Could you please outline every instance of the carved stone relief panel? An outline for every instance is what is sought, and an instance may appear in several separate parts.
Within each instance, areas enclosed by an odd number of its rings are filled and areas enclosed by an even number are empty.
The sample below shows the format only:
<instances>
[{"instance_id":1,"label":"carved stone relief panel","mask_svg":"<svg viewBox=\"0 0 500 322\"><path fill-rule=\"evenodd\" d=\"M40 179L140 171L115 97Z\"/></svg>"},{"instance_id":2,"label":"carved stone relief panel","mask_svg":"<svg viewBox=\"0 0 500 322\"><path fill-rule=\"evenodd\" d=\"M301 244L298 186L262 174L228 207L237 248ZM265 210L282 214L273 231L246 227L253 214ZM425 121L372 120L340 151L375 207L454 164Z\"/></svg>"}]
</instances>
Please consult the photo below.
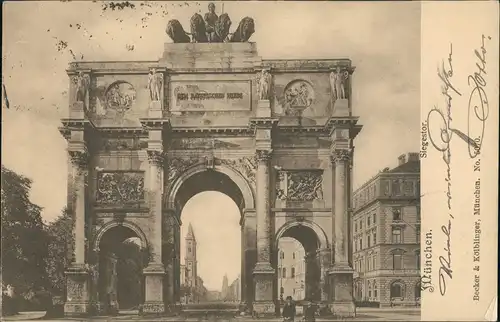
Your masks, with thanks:
<instances>
[{"instance_id":1,"label":"carved stone relief panel","mask_svg":"<svg viewBox=\"0 0 500 322\"><path fill-rule=\"evenodd\" d=\"M278 200L295 201L304 201L323 200L323 191L322 187L323 179L323 170L300 170L298 171L280 171L277 183L276 192Z\"/></svg>"},{"instance_id":2,"label":"carved stone relief panel","mask_svg":"<svg viewBox=\"0 0 500 322\"><path fill-rule=\"evenodd\" d=\"M248 157L247 156L237 159L220 159L220 164L228 165L236 170L254 186L256 181L255 175L256 173L257 165L256 161L254 157Z\"/></svg>"},{"instance_id":3,"label":"carved stone relief panel","mask_svg":"<svg viewBox=\"0 0 500 322\"><path fill-rule=\"evenodd\" d=\"M169 185L173 184L174 181L179 175L190 167L200 162L200 159L196 157L190 157L192 158L187 157L183 158L179 157L171 157L173 158L168 158L167 162L168 166L168 178L166 183Z\"/></svg>"},{"instance_id":4,"label":"carved stone relief panel","mask_svg":"<svg viewBox=\"0 0 500 322\"><path fill-rule=\"evenodd\" d=\"M98 173L97 180L97 201L101 203L116 204L140 202L144 200L144 171L138 171L129 172L121 171L103 171Z\"/></svg>"}]
</instances>

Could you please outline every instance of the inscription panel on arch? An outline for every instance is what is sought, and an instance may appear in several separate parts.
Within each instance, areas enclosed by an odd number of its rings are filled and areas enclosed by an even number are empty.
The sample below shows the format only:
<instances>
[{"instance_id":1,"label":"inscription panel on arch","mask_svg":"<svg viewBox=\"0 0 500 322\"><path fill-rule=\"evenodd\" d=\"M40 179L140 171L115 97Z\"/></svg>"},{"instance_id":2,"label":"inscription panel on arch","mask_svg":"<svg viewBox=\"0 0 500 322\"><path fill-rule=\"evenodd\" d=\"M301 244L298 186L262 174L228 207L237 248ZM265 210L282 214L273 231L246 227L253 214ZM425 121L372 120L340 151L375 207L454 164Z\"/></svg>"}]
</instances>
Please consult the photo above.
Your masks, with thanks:
<instances>
[{"instance_id":1,"label":"inscription panel on arch","mask_svg":"<svg viewBox=\"0 0 500 322\"><path fill-rule=\"evenodd\" d=\"M198 81L174 81L170 83L170 112L201 112L247 111L251 110L251 81L243 81L239 80L229 81L211 81L202 80Z\"/></svg>"}]
</instances>

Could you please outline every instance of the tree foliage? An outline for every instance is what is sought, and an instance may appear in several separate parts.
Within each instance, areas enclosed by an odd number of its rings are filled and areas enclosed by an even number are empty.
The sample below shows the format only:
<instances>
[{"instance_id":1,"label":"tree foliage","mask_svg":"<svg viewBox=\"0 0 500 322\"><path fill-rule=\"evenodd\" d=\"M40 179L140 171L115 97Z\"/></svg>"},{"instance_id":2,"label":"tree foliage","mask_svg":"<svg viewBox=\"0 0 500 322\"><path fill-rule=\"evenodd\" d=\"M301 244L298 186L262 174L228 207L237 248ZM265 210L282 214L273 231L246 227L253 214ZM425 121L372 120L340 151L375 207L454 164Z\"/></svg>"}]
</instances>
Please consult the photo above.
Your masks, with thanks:
<instances>
[{"instance_id":1,"label":"tree foliage","mask_svg":"<svg viewBox=\"0 0 500 322\"><path fill-rule=\"evenodd\" d=\"M71 215L67 208L64 208L61 215L53 222L48 226L47 231L50 237L50 240L48 249L47 272L52 294L55 295L63 295L65 288L65 269L70 263L73 252L72 230L73 224L73 220Z\"/></svg>"},{"instance_id":2,"label":"tree foliage","mask_svg":"<svg viewBox=\"0 0 500 322\"><path fill-rule=\"evenodd\" d=\"M131 308L140 305L143 301L142 297L143 289L143 269L145 261L147 257L147 249L142 249L135 243L131 241L125 241L119 244L115 253L118 258L117 268L118 280L118 299L121 308Z\"/></svg>"},{"instance_id":3,"label":"tree foliage","mask_svg":"<svg viewBox=\"0 0 500 322\"><path fill-rule=\"evenodd\" d=\"M45 272L48 242L48 236L43 224L41 216L41 207L31 202L29 197L32 181L28 178L17 174L2 165L1 172L1 211L2 271L3 284L13 286L16 294L27 296L48 286Z\"/></svg>"}]
</instances>

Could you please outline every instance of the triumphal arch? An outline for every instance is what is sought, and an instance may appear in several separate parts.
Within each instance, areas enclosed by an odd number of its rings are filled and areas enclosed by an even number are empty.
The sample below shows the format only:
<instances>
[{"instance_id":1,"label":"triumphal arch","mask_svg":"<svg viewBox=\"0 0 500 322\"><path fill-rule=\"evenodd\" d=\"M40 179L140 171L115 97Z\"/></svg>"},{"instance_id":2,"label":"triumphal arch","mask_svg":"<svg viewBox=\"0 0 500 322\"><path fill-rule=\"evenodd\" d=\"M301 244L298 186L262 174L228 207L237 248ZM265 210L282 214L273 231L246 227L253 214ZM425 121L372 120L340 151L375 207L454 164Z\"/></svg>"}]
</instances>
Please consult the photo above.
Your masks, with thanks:
<instances>
[{"instance_id":1,"label":"triumphal arch","mask_svg":"<svg viewBox=\"0 0 500 322\"><path fill-rule=\"evenodd\" d=\"M169 22L167 32L174 42L165 44L163 53L159 61L99 61L71 63L67 72L70 79L70 116L62 121L61 132L67 140L69 157L68 208L74 216L74 255L67 272L66 315L78 315L116 309L116 260L112 251L114 243L136 236L148 251L144 261L144 290L141 313L170 313L179 301L180 277L180 215L184 205L193 195L206 190L220 191L233 199L240 209L242 259L241 264L241 304L260 314L274 314L279 302L277 278L277 242L280 237L294 237L302 243L306 251L306 298L325 305L336 315L353 316L350 217L353 140L361 129L351 112L352 76L354 69L349 59L294 60L262 59L258 54L256 44L248 41L253 31L253 18L244 18L234 34L224 34L224 25L229 17L220 18L219 29L192 33L190 39L176 20Z\"/></svg>"}]
</instances>

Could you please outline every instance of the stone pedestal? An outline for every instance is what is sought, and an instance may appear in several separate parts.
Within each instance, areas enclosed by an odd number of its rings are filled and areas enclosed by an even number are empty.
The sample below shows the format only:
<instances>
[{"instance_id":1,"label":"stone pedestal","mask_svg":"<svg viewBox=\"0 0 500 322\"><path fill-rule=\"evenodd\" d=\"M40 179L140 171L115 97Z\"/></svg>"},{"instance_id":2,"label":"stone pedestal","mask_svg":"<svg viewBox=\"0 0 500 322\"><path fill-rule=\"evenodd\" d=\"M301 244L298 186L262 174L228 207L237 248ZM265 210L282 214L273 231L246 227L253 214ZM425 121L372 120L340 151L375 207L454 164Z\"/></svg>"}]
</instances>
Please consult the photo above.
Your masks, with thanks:
<instances>
[{"instance_id":1,"label":"stone pedestal","mask_svg":"<svg viewBox=\"0 0 500 322\"><path fill-rule=\"evenodd\" d=\"M259 99L256 113L256 117L261 118L267 118L271 117L271 105L269 100L260 100Z\"/></svg>"},{"instance_id":2,"label":"stone pedestal","mask_svg":"<svg viewBox=\"0 0 500 322\"><path fill-rule=\"evenodd\" d=\"M348 99L339 99L335 100L333 108L333 116L338 117L346 117L350 116L349 107L349 103Z\"/></svg>"},{"instance_id":3,"label":"stone pedestal","mask_svg":"<svg viewBox=\"0 0 500 322\"><path fill-rule=\"evenodd\" d=\"M333 301L330 306L330 309L334 316L338 318L350 318L355 317L355 306L353 298L353 275L354 271L351 269L337 269L333 268L329 273L329 277L331 288L331 293L333 297Z\"/></svg>"},{"instance_id":4,"label":"stone pedestal","mask_svg":"<svg viewBox=\"0 0 500 322\"><path fill-rule=\"evenodd\" d=\"M85 117L85 103L82 101L77 101L73 103L70 110L70 118L75 119L84 119Z\"/></svg>"},{"instance_id":5,"label":"stone pedestal","mask_svg":"<svg viewBox=\"0 0 500 322\"><path fill-rule=\"evenodd\" d=\"M89 293L89 274L84 265L79 265L73 264L66 272L67 290L66 301L64 305L64 315L69 317L80 316L86 316L91 313L91 309Z\"/></svg>"},{"instance_id":6,"label":"stone pedestal","mask_svg":"<svg viewBox=\"0 0 500 322\"><path fill-rule=\"evenodd\" d=\"M165 274L165 270L163 264L151 264L142 271L145 277L145 302L142 308L142 314L164 314L166 310L165 309L165 305L163 299L163 281Z\"/></svg>"},{"instance_id":7,"label":"stone pedestal","mask_svg":"<svg viewBox=\"0 0 500 322\"><path fill-rule=\"evenodd\" d=\"M148 117L151 118L161 118L163 117L162 102L160 101L151 101L150 104L148 112Z\"/></svg>"},{"instance_id":8,"label":"stone pedestal","mask_svg":"<svg viewBox=\"0 0 500 322\"><path fill-rule=\"evenodd\" d=\"M260 266L257 264L253 274L254 275L255 291L255 300L253 303L253 310L258 317L268 317L276 315L276 306L273 297L273 292L274 270L266 267Z\"/></svg>"}]
</instances>

